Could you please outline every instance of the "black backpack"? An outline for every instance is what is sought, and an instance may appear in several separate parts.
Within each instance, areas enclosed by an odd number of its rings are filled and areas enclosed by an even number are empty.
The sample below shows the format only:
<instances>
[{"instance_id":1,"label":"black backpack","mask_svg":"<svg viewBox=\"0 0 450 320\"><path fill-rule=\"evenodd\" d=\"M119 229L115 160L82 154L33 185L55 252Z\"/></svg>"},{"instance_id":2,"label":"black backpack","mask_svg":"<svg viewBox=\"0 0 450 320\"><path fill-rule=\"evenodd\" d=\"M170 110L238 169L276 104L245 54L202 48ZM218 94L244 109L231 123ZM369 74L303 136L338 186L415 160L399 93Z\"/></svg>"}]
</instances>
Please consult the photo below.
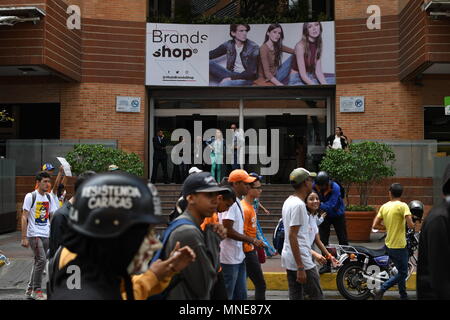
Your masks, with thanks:
<instances>
[{"instance_id":1,"label":"black backpack","mask_svg":"<svg viewBox=\"0 0 450 320\"><path fill-rule=\"evenodd\" d=\"M273 245L274 247L280 255L282 254L283 246L284 246L285 232L284 225L282 219L280 219L274 231L273 238Z\"/></svg>"}]
</instances>

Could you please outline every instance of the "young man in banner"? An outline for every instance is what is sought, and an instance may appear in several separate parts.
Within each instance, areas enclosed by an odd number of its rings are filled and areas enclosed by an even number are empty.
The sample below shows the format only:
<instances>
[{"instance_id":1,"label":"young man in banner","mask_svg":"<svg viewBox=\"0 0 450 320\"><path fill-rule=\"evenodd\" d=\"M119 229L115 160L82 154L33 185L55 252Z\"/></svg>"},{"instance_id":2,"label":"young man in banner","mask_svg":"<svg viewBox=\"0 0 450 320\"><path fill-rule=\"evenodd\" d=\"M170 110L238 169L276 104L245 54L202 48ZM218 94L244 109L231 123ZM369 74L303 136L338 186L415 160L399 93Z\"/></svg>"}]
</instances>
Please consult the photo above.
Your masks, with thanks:
<instances>
[{"instance_id":1,"label":"young man in banner","mask_svg":"<svg viewBox=\"0 0 450 320\"><path fill-rule=\"evenodd\" d=\"M232 39L225 42L215 49L209 52L209 64L210 80L217 81L219 86L239 86L252 85L257 76L257 70L259 51L259 46L254 42L246 38L251 27L247 24L232 24L230 27L230 35ZM226 54L226 68L213 60L215 59L224 56Z\"/></svg>"}]
</instances>

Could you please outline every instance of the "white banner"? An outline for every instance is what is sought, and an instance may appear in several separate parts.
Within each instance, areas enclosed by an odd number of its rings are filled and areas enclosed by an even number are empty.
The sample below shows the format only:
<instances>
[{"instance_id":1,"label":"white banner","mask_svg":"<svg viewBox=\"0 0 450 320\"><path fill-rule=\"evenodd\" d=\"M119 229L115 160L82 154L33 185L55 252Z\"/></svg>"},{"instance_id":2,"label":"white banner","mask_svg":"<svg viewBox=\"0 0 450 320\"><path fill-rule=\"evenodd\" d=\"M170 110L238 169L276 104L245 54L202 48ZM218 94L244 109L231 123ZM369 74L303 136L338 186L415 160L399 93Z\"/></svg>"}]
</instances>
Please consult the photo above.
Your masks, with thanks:
<instances>
[{"instance_id":1,"label":"white banner","mask_svg":"<svg viewBox=\"0 0 450 320\"><path fill-rule=\"evenodd\" d=\"M147 23L147 32L146 85L153 86L266 86L277 85L294 86L335 84L335 33L334 22L291 23L283 24L229 25L188 25Z\"/></svg>"}]
</instances>

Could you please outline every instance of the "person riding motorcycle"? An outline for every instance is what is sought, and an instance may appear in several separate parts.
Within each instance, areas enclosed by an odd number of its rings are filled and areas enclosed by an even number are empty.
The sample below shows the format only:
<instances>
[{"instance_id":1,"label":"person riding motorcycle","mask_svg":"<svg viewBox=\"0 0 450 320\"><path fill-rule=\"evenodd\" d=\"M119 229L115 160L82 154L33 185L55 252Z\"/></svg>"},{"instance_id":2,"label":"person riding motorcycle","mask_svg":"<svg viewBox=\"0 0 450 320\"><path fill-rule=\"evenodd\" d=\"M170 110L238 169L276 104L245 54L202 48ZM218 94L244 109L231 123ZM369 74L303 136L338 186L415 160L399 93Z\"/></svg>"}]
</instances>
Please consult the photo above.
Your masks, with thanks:
<instances>
[{"instance_id":1,"label":"person riding motorcycle","mask_svg":"<svg viewBox=\"0 0 450 320\"><path fill-rule=\"evenodd\" d=\"M77 191L75 203L69 214L69 229L63 240L63 246L59 248L49 266L50 279L47 287L49 299L55 300L76 299L98 300L145 299L164 290L174 274L180 271L195 259L195 253L187 246L179 249L179 243L166 261L157 260L148 267L152 254L162 246L155 236L154 225L164 223L160 216L160 204L155 187L145 183L137 177L124 172L99 174L84 182Z\"/></svg>"}]
</instances>

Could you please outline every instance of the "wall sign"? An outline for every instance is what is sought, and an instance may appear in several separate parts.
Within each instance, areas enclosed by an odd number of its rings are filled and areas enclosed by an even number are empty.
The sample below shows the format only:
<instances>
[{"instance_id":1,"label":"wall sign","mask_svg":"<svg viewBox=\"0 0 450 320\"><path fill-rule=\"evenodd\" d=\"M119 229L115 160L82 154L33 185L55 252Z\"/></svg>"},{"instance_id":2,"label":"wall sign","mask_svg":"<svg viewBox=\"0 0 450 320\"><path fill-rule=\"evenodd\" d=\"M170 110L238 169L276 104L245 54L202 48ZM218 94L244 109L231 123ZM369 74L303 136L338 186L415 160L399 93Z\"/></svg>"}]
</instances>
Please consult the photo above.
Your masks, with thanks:
<instances>
[{"instance_id":1,"label":"wall sign","mask_svg":"<svg viewBox=\"0 0 450 320\"><path fill-rule=\"evenodd\" d=\"M340 97L340 112L364 112L365 106L365 97L363 96L346 97L342 96L344 97Z\"/></svg>"},{"instance_id":2,"label":"wall sign","mask_svg":"<svg viewBox=\"0 0 450 320\"><path fill-rule=\"evenodd\" d=\"M141 101L141 97L133 97L121 96L117 96L116 99L116 112L135 112L139 113L140 111Z\"/></svg>"}]
</instances>

